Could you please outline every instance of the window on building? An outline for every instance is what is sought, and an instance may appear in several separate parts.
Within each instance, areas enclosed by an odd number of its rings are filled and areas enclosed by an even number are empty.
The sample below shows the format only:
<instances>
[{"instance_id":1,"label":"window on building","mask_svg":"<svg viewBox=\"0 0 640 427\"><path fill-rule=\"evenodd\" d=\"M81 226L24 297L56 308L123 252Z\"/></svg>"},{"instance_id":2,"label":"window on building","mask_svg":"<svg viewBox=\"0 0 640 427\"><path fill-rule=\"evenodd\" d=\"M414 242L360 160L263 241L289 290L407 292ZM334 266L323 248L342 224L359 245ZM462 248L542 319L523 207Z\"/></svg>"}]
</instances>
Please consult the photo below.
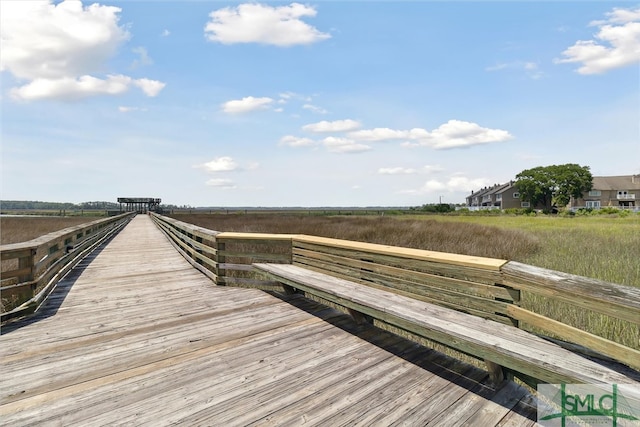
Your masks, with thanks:
<instances>
[{"instance_id":1,"label":"window on building","mask_svg":"<svg viewBox=\"0 0 640 427\"><path fill-rule=\"evenodd\" d=\"M599 190L593 190L589 191L588 195L594 197L600 197L601 195L601 191Z\"/></svg>"},{"instance_id":2,"label":"window on building","mask_svg":"<svg viewBox=\"0 0 640 427\"><path fill-rule=\"evenodd\" d=\"M518 198L520 197L520 193L516 192L513 193L513 198Z\"/></svg>"},{"instance_id":3,"label":"window on building","mask_svg":"<svg viewBox=\"0 0 640 427\"><path fill-rule=\"evenodd\" d=\"M596 208L596 209L600 208L600 201L586 201L586 207L589 208Z\"/></svg>"},{"instance_id":4,"label":"window on building","mask_svg":"<svg viewBox=\"0 0 640 427\"><path fill-rule=\"evenodd\" d=\"M524 208L529 208L530 206L530 202L521 202L521 207Z\"/></svg>"}]
</instances>

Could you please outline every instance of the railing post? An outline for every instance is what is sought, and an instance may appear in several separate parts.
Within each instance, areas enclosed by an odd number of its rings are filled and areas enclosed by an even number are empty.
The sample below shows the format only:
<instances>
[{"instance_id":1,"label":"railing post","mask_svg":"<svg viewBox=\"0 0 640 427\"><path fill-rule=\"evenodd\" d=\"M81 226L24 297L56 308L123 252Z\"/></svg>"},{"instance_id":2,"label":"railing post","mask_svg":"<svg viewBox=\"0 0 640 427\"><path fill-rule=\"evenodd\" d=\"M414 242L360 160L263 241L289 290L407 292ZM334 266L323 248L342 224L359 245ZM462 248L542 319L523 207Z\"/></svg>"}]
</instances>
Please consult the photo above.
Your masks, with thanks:
<instances>
[{"instance_id":1,"label":"railing post","mask_svg":"<svg viewBox=\"0 0 640 427\"><path fill-rule=\"evenodd\" d=\"M226 270L222 266L226 262L225 257L223 253L225 250L225 243L220 240L221 239L216 238L216 243L215 241L216 248L216 252L215 256L216 260L216 267L215 271L216 277L216 284L220 286L226 286Z\"/></svg>"},{"instance_id":2,"label":"railing post","mask_svg":"<svg viewBox=\"0 0 640 427\"><path fill-rule=\"evenodd\" d=\"M196 236L195 236L194 240L198 243L202 244L203 242L203 241L202 237ZM201 265L203 265L204 264L202 260L199 258L197 258L196 257L195 262ZM203 251L201 249L197 249L196 247L195 252L201 255L203 254Z\"/></svg>"},{"instance_id":3,"label":"railing post","mask_svg":"<svg viewBox=\"0 0 640 427\"><path fill-rule=\"evenodd\" d=\"M34 280L34 270L35 264L34 259L36 255L37 251L36 249L30 249L30 255L18 259L19 265L19 269L24 269L29 268L30 270L29 274L26 274L18 278L19 282L28 282Z\"/></svg>"},{"instance_id":4,"label":"railing post","mask_svg":"<svg viewBox=\"0 0 640 427\"><path fill-rule=\"evenodd\" d=\"M503 300L496 298L497 301L507 302L505 303L513 304L519 307L521 304L521 291L508 286L501 283L495 283L496 286L500 286L507 290L511 297L513 301ZM509 316L509 320L514 327L520 328L520 324L519 320Z\"/></svg>"}]
</instances>

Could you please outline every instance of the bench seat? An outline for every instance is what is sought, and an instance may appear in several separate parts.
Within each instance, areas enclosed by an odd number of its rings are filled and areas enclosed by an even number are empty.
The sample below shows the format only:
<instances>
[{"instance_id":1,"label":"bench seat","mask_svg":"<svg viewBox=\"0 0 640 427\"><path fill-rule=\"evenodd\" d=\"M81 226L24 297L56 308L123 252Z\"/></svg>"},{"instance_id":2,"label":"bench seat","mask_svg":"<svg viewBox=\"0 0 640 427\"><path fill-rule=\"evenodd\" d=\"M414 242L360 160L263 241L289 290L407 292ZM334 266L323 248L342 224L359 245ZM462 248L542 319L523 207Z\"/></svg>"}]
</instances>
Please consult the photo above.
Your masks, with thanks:
<instances>
[{"instance_id":1,"label":"bench seat","mask_svg":"<svg viewBox=\"0 0 640 427\"><path fill-rule=\"evenodd\" d=\"M254 267L282 284L311 294L423 337L436 341L465 353L485 360L494 381L501 377L494 372L496 368L523 374L540 382L556 384L565 383L639 384L626 375L518 328L508 325L432 304L289 264L275 264L255 263Z\"/></svg>"}]
</instances>

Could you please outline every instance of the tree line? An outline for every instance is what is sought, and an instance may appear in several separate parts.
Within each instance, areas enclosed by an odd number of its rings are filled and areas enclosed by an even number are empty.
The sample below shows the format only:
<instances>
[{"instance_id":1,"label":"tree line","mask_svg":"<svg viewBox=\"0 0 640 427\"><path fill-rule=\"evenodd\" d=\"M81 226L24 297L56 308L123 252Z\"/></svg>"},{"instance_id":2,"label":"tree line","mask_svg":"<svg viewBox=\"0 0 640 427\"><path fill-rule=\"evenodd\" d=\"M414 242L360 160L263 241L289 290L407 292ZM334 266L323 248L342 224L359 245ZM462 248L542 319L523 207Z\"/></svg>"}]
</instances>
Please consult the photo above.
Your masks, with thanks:
<instances>
[{"instance_id":1,"label":"tree line","mask_svg":"<svg viewBox=\"0 0 640 427\"><path fill-rule=\"evenodd\" d=\"M118 210L121 206L117 203L102 201L92 201L79 203L77 204L65 202L26 201L2 200L0 203L0 208L6 210L84 210Z\"/></svg>"}]
</instances>

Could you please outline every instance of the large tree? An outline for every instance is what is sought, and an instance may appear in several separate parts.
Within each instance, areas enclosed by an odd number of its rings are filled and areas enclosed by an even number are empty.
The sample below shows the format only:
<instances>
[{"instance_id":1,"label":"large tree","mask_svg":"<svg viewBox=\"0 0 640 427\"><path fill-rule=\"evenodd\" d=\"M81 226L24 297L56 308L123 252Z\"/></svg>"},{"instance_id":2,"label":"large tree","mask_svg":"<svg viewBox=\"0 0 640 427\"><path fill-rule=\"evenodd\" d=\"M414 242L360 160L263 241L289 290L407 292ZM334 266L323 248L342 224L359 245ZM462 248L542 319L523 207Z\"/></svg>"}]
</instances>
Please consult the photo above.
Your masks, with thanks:
<instances>
[{"instance_id":1,"label":"large tree","mask_svg":"<svg viewBox=\"0 0 640 427\"><path fill-rule=\"evenodd\" d=\"M593 177L588 166L581 166L577 164L565 164L563 165L554 165L529 169L523 171L516 175L516 180L515 185L520 193L521 200L529 201L534 206L543 206L550 209L553 205L560 206L566 206L569 202L571 197L577 198L581 197L584 192L591 190Z\"/></svg>"}]
</instances>

